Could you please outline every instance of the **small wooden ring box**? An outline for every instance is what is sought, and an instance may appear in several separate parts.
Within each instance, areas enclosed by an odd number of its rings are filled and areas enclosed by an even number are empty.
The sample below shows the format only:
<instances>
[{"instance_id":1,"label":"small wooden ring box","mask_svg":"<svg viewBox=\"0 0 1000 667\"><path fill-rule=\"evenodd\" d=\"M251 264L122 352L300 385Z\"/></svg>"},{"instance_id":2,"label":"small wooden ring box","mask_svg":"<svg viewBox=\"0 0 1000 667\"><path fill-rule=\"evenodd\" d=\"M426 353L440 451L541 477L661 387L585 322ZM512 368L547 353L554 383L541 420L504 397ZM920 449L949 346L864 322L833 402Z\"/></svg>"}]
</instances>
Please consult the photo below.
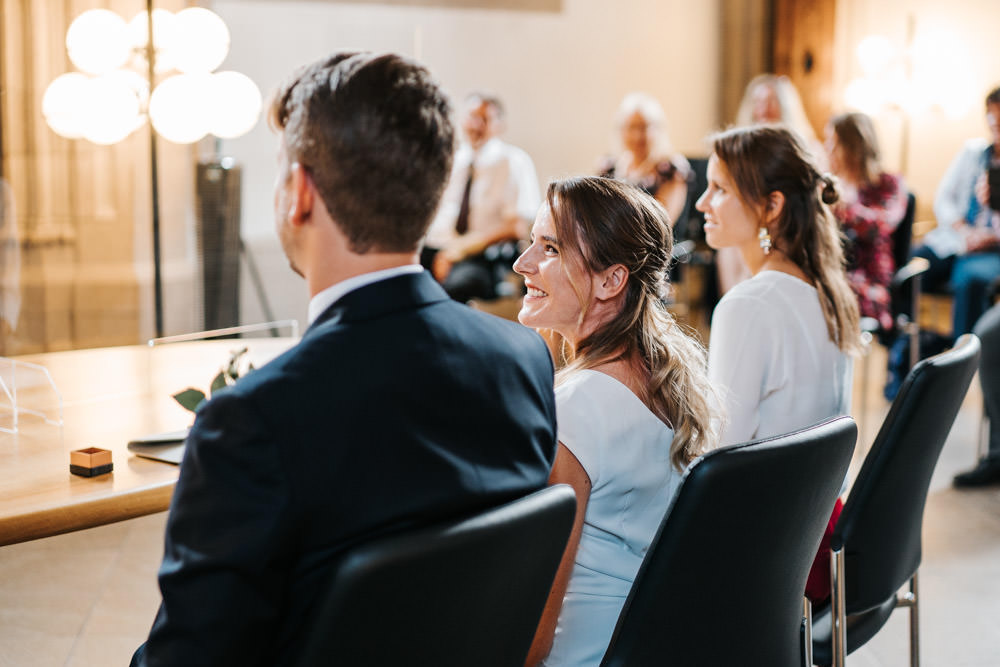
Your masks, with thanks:
<instances>
[{"instance_id":1,"label":"small wooden ring box","mask_svg":"<svg viewBox=\"0 0 1000 667\"><path fill-rule=\"evenodd\" d=\"M85 477L91 477L111 472L113 468L112 451L93 447L70 451L70 473Z\"/></svg>"}]
</instances>

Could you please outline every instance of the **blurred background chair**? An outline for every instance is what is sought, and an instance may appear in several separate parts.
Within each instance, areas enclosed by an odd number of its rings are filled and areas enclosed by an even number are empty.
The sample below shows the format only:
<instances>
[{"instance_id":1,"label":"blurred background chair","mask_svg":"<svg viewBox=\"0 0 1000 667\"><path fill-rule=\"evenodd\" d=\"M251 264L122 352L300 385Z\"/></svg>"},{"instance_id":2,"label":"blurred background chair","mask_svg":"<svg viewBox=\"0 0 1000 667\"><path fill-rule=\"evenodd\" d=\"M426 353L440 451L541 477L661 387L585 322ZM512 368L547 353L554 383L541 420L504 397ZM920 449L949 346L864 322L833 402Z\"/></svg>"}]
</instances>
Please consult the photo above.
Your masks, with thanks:
<instances>
[{"instance_id":1,"label":"blurred background chair","mask_svg":"<svg viewBox=\"0 0 1000 667\"><path fill-rule=\"evenodd\" d=\"M831 539L832 598L829 605L815 611L813 619L813 654L815 664L842 667L846 656L875 636L896 607L910 607L911 665L919 666L918 583L917 572L921 558L921 535L924 507L933 469L977 367L981 344L975 335L966 335L949 351L921 361L909 372L856 478ZM897 596L898 590L909 581L910 592Z\"/></svg>"},{"instance_id":2,"label":"blurred background chair","mask_svg":"<svg viewBox=\"0 0 1000 667\"><path fill-rule=\"evenodd\" d=\"M339 561L318 609L313 627L307 630L300 665L312 667L327 665L433 665L437 667L522 667L566 544L576 511L576 496L568 485L556 485L475 516L385 537L354 547Z\"/></svg>"},{"instance_id":3,"label":"blurred background chair","mask_svg":"<svg viewBox=\"0 0 1000 667\"><path fill-rule=\"evenodd\" d=\"M648 665L767 665L771 667L798 667L804 663L801 627L805 582L852 456L858 430L851 417L839 417L789 435L713 450L691 464L640 569L601 665L607 667L644 667Z\"/></svg>"}]
</instances>

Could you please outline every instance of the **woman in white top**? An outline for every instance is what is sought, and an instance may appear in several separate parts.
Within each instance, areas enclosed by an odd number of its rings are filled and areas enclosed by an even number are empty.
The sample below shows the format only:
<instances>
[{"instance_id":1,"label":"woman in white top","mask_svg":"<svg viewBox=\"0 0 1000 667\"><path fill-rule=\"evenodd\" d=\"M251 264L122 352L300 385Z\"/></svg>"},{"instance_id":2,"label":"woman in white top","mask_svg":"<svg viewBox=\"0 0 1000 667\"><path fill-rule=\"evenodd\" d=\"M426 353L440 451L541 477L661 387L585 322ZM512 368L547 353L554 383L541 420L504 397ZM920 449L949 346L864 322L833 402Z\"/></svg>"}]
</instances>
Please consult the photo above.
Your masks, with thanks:
<instances>
[{"instance_id":1,"label":"woman in white top","mask_svg":"<svg viewBox=\"0 0 1000 667\"><path fill-rule=\"evenodd\" d=\"M775 124L783 125L793 131L802 142L817 165L824 170L826 156L823 145L818 139L808 118L801 98L795 86L787 76L765 73L754 77L747 85L736 116L735 125L742 127ZM750 272L737 249L727 247L716 252L716 263L720 294L724 294L735 285L750 277Z\"/></svg>"},{"instance_id":2,"label":"woman in white top","mask_svg":"<svg viewBox=\"0 0 1000 667\"><path fill-rule=\"evenodd\" d=\"M659 201L630 185L605 178L589 177L553 182L532 229L531 244L513 266L525 279L527 291L518 319L525 325L557 332L563 339L564 366L557 375L556 388L559 444L550 482L572 484L579 500L576 521L527 662L532 665L597 665L602 658L635 576L687 463L714 444L704 349L684 332L660 301L672 246L668 216Z\"/></svg>"},{"instance_id":3,"label":"woman in white top","mask_svg":"<svg viewBox=\"0 0 1000 667\"><path fill-rule=\"evenodd\" d=\"M857 301L847 282L839 227L827 207L838 199L831 177L820 173L803 145L789 130L776 126L732 129L716 136L707 172L709 186L696 205L705 215L706 242L714 248L737 247L753 277L737 285L721 299L713 314L709 350L709 377L722 393L728 419L720 438L723 445L787 433L849 411L852 380L852 357L859 347L859 318ZM816 563L807 592L819 600L829 594L829 571ZM839 512L839 499L830 527Z\"/></svg>"}]
</instances>

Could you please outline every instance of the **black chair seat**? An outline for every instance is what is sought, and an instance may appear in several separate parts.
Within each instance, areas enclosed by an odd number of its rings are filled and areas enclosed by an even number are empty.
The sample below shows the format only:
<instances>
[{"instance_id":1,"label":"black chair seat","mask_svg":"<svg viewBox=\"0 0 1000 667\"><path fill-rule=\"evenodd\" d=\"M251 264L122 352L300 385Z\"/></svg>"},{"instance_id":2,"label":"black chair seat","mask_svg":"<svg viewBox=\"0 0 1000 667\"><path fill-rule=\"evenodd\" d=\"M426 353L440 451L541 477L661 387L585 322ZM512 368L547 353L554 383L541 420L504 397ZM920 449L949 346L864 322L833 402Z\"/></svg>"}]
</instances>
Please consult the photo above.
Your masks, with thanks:
<instances>
[{"instance_id":1,"label":"black chair seat","mask_svg":"<svg viewBox=\"0 0 1000 667\"><path fill-rule=\"evenodd\" d=\"M959 339L953 349L920 361L907 375L856 478L831 538L832 593L830 607L813 615L813 662L843 666L846 655L868 641L882 627L892 607L909 606L911 618L911 666L919 665L918 618L919 614L918 571L921 559L921 532L925 503L933 471L977 367L981 345L976 335L968 334ZM909 582L911 595L897 603L897 592ZM835 615L842 619L844 631L838 633Z\"/></svg>"},{"instance_id":2,"label":"black chair seat","mask_svg":"<svg viewBox=\"0 0 1000 667\"><path fill-rule=\"evenodd\" d=\"M846 619L847 633L847 653L852 652L872 639L887 621L896 607L896 599L893 595L881 605L862 613L848 615ZM831 643L832 633L832 618L829 605L814 611L812 635L814 643L813 654L814 665L830 665L832 661Z\"/></svg>"},{"instance_id":3,"label":"black chair seat","mask_svg":"<svg viewBox=\"0 0 1000 667\"><path fill-rule=\"evenodd\" d=\"M771 667L802 667L803 653L800 632L806 579L854 450L857 432L852 418L840 417L792 434L711 451L691 464L638 572L601 665L605 667L704 666L733 665Z\"/></svg>"},{"instance_id":4,"label":"black chair seat","mask_svg":"<svg viewBox=\"0 0 1000 667\"><path fill-rule=\"evenodd\" d=\"M568 485L555 485L475 516L379 538L351 549L337 565L312 626L305 634L303 650L298 664L304 667L331 665L433 665L437 667L522 667L527 654L568 538L576 510L576 495Z\"/></svg>"}]
</instances>

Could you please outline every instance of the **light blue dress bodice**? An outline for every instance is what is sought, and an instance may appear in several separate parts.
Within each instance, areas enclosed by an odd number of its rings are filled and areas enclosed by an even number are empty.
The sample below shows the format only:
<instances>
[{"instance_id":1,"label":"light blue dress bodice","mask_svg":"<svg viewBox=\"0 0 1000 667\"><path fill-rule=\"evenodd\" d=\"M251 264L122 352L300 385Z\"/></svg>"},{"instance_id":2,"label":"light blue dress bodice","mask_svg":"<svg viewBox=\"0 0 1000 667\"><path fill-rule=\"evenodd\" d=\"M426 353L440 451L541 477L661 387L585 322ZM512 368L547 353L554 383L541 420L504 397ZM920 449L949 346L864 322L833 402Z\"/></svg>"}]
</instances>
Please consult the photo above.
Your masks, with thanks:
<instances>
[{"instance_id":1,"label":"light blue dress bodice","mask_svg":"<svg viewBox=\"0 0 1000 667\"><path fill-rule=\"evenodd\" d=\"M592 486L579 547L556 629L552 650L542 664L550 667L599 665L608 644L621 610L643 558L661 522L682 476L670 465L671 430L624 385L606 374L585 369L564 381L556 390L559 441L575 456L589 476Z\"/></svg>"}]
</instances>

